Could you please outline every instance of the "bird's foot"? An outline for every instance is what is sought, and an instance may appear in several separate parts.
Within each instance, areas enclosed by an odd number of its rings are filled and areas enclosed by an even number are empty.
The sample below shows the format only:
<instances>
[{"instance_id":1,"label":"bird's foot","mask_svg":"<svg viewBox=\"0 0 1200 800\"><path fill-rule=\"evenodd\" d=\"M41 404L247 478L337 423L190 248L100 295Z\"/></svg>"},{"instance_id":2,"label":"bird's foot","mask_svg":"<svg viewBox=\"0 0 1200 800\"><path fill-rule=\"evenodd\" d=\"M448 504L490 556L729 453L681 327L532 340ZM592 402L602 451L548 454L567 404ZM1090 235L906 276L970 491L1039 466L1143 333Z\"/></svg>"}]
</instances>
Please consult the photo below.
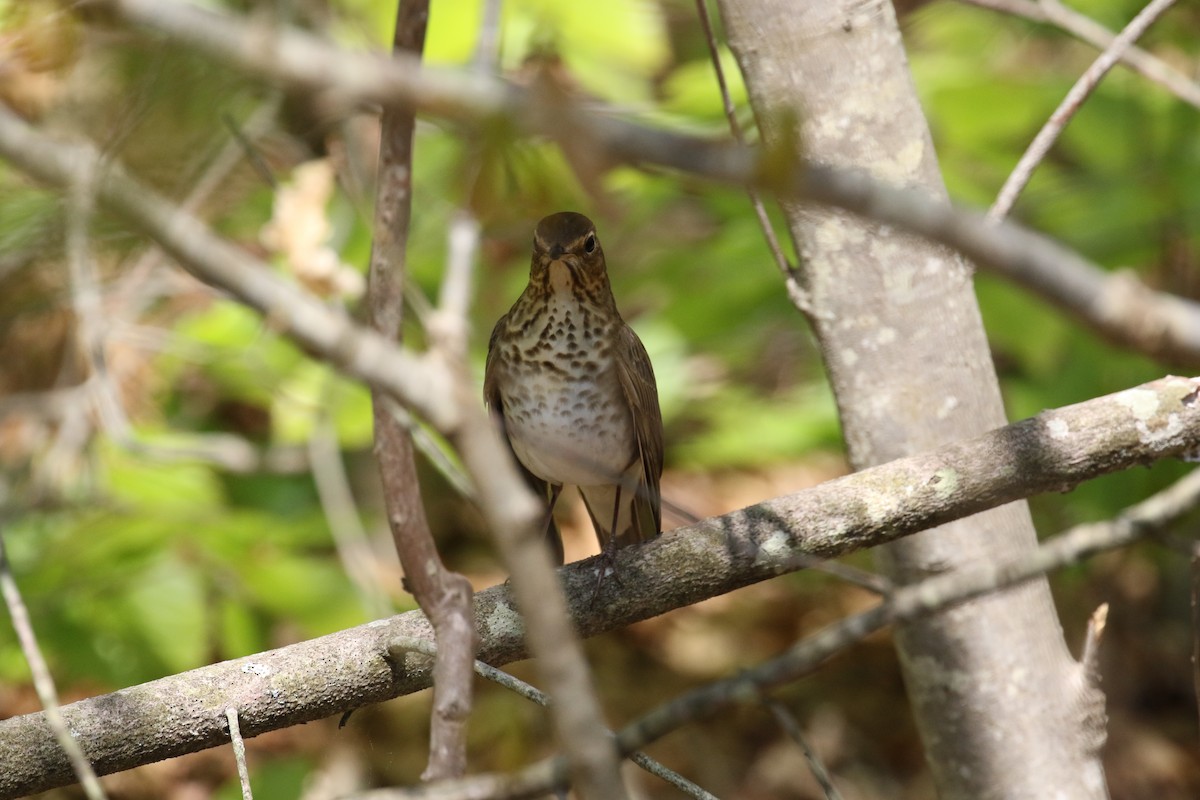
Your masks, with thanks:
<instances>
[{"instance_id":1,"label":"bird's foot","mask_svg":"<svg viewBox=\"0 0 1200 800\"><path fill-rule=\"evenodd\" d=\"M596 581L590 601L590 605L594 606L606 581L610 576L614 578L619 586L623 587L624 585L616 565L616 555L619 548L614 537L610 537L602 548L597 562Z\"/></svg>"}]
</instances>

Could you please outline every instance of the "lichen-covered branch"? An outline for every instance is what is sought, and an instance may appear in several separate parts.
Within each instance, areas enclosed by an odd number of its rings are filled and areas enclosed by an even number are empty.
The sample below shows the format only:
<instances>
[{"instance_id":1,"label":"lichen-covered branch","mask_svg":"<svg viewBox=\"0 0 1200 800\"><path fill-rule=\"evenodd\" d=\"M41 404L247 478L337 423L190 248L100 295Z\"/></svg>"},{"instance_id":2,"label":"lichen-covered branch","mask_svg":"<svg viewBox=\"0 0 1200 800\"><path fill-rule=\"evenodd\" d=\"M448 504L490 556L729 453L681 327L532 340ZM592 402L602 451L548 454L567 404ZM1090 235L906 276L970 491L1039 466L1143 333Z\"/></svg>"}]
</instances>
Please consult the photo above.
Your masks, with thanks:
<instances>
[{"instance_id":1,"label":"lichen-covered branch","mask_svg":"<svg viewBox=\"0 0 1200 800\"><path fill-rule=\"evenodd\" d=\"M1200 379L1171 377L1060 409L919 455L901 459L673 531L649 543L619 551L615 559L624 583L606 589L594 604L595 558L569 565L560 572L573 618L582 636L592 636L804 567L813 557L834 558L1037 493L1066 491L1081 482L1106 473L1200 451ZM428 687L430 675L426 656L391 664L385 656L389 643L401 637L433 638L425 616L413 612L257 655L213 665L65 706L62 712L98 772L104 774L226 743L225 708L237 705L246 737L321 718ZM41 713L0 721L0 800L40 791L72 781L72 773ZM480 660L497 665L527 657L524 628L507 586L498 586L476 594L475 615L481 639Z\"/></svg>"}]
</instances>

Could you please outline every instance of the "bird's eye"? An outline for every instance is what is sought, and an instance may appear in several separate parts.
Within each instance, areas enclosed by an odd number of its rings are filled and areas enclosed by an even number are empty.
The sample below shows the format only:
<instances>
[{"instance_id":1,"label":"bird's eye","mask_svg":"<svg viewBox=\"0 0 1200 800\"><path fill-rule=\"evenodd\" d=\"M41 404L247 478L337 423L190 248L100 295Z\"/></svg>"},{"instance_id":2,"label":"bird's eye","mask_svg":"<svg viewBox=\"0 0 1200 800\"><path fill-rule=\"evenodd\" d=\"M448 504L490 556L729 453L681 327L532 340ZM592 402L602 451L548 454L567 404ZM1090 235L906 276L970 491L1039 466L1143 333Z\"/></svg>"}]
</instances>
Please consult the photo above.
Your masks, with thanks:
<instances>
[{"instance_id":1,"label":"bird's eye","mask_svg":"<svg viewBox=\"0 0 1200 800\"><path fill-rule=\"evenodd\" d=\"M596 238L594 234L589 234L585 240L584 245L584 249L586 253L590 254L594 252L596 248Z\"/></svg>"}]
</instances>

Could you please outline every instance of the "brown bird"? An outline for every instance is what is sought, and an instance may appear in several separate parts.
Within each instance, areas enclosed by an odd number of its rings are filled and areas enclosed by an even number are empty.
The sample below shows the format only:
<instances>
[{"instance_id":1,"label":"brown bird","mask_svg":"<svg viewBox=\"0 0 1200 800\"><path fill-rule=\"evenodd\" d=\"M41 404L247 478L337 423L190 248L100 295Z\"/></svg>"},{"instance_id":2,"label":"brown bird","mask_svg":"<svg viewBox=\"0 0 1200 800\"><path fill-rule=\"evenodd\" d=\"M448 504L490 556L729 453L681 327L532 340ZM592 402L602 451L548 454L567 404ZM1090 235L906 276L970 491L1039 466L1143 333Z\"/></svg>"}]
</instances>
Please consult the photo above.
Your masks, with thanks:
<instances>
[{"instance_id":1,"label":"brown bird","mask_svg":"<svg viewBox=\"0 0 1200 800\"><path fill-rule=\"evenodd\" d=\"M501 421L505 435L530 486L548 501L547 539L560 564L563 559L562 540L551 513L564 484L578 486L603 550L610 557L616 548L651 539L661 532L660 480L664 449L661 414L652 366L642 342L620 316L606 270L605 257L592 222L585 215L563 211L541 219L535 231L529 284L507 314L499 319L490 338L484 382L485 402Z\"/></svg>"}]
</instances>

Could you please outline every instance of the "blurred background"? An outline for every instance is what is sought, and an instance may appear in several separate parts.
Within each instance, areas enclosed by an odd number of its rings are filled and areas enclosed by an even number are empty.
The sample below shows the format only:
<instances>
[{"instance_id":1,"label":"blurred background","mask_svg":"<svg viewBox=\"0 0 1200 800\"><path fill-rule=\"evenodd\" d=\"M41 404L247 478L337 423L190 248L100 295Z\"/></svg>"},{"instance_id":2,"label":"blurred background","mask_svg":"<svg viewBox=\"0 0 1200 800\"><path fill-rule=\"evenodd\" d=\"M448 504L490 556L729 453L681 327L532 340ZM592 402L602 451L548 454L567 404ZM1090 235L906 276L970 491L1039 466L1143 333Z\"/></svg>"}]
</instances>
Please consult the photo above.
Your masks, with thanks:
<instances>
[{"instance_id":1,"label":"blurred background","mask_svg":"<svg viewBox=\"0 0 1200 800\"><path fill-rule=\"evenodd\" d=\"M69 268L65 201L0 162L0 520L13 567L64 700L76 699L341 629L415 606L403 591L374 470L369 394L275 335L270 323L188 276L138 235L100 211L90 222L90 268ZM422 345L421 317L437 294L451 222L466 208L482 225L471 357L480 376L488 333L525 285L533 225L545 213L574 208L597 220L619 305L654 359L666 428L665 499L696 515L720 514L845 472L836 412L804 318L790 305L744 194L684 177L622 168L582 183L553 144L423 120L417 131L408 344ZM307 96L288 96L164 41L78 18L51 0L0 0L0 99L52 131L89 137L147 182L351 316L361 318L378 131L373 109L333 120ZM1133 269L1152 287L1199 298L1200 112L1146 79L1118 66L1074 119L1018 204L1015 216L1111 269ZM1102 662L1111 720L1105 762L1114 798L1200 796L1187 559L1168 548L1147 545L1102 556L1052 577L1067 641L1078 648L1088 615L1103 601L1112 604ZM912 68L953 198L986 208L1024 148L1096 52L1055 28L957 3L938 2L901 9ZM503 4L500 70L520 82L541 70L572 89L655 125L719 137L729 134L695 5L681 0L511 0ZM802 571L590 640L586 645L609 722L619 726L685 689L756 663L875 599L830 577ZM846 798L923 798L933 793L888 636L879 635L781 693ZM1188 369L1111 348L1034 297L982 274L977 289L1012 420ZM415 783L426 759L429 693L358 711L341 730L332 719L248 741L257 798L328 798L360 786ZM820 798L801 753L762 708L748 708L677 732L648 751L722 798ZM462 470L433 433L419 435L422 488L444 559L481 589L505 579L475 507L461 495ZM484 684L471 723L472 770L513 769L551 751L544 711ZM287 20L353 49L380 49L390 44L395 3L372 0L242 1L209 4ZM1031 501L1041 535L1112 515L1179 477L1186 467L1164 462ZM230 752L216 749L107 778L113 796L132 798L240 797ZM483 16L481 0L434 0L426 54L435 65L468 64ZM1182 4L1151 30L1142 45L1187 75L1197 75L1200 9ZM0 627L0 719L40 708L8 622ZM559 504L569 560L597 550L581 502ZM1141 8L1137 2L1092 0L1082 11L1117 31ZM644 797L679 796L659 780L637 773L631 782ZM721 51L743 122L753 123L729 51ZM850 560L871 569L870 553Z\"/></svg>"}]
</instances>

